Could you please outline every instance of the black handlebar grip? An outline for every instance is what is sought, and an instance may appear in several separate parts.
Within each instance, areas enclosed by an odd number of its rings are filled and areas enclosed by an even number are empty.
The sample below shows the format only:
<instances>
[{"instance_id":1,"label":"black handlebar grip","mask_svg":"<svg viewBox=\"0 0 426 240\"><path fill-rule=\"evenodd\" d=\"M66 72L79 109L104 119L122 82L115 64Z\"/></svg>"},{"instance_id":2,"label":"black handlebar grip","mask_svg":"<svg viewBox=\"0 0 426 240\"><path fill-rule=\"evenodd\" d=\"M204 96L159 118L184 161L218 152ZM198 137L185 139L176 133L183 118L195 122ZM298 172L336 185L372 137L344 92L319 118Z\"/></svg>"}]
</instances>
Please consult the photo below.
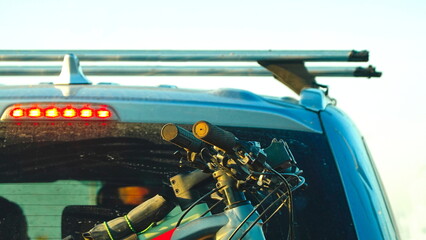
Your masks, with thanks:
<instances>
[{"instance_id":1,"label":"black handlebar grip","mask_svg":"<svg viewBox=\"0 0 426 240\"><path fill-rule=\"evenodd\" d=\"M236 144L238 140L233 133L229 132L218 127L205 121L199 121L194 124L192 130L195 137L202 140L223 150L227 152L231 152Z\"/></svg>"},{"instance_id":2,"label":"black handlebar grip","mask_svg":"<svg viewBox=\"0 0 426 240\"><path fill-rule=\"evenodd\" d=\"M167 123L169 124L164 125L162 129L161 130L161 135L163 139L172 143L182 148L184 148L192 152L199 152L204 147L204 143L198 139L194 137L192 133L189 131L183 128L171 123Z\"/></svg>"}]
</instances>

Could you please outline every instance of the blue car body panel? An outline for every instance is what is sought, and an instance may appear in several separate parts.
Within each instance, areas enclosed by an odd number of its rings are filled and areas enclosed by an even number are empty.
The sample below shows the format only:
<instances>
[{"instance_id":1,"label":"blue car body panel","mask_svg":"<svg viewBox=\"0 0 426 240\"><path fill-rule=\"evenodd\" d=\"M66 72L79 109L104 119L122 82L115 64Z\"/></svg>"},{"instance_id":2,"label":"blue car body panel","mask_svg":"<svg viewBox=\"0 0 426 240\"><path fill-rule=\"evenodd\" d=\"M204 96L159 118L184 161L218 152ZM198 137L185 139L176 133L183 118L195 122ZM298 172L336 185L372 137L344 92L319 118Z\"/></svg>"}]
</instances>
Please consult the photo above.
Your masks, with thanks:
<instances>
[{"instance_id":1,"label":"blue car body panel","mask_svg":"<svg viewBox=\"0 0 426 240\"><path fill-rule=\"evenodd\" d=\"M320 115L323 126L338 167L346 193L348 202L359 239L397 239L397 232L381 186L362 137L353 122L343 113L333 106L329 106L325 110L320 112Z\"/></svg>"}]
</instances>

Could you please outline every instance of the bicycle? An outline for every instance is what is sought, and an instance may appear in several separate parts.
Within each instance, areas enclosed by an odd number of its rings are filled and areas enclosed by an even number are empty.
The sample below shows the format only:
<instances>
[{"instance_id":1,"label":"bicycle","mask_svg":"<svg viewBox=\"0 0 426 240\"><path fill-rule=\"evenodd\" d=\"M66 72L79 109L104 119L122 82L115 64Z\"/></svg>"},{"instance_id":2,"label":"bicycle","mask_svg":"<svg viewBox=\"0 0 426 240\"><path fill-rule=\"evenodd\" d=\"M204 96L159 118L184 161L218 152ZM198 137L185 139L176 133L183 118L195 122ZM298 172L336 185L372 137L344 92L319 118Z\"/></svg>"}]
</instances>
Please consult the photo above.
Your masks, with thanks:
<instances>
[{"instance_id":1,"label":"bicycle","mask_svg":"<svg viewBox=\"0 0 426 240\"><path fill-rule=\"evenodd\" d=\"M163 139L185 150L186 156L186 160L195 170L191 172L179 174L170 179L174 194L178 204L184 211L178 214L172 214L175 204L171 197L158 195L141 204L124 216L99 224L82 235L86 240L146 239L210 239L223 240L250 239L257 240L266 239L263 227L285 206L288 210L289 223L287 239L294 239L293 218L293 203L292 192L306 184L304 179L301 175L303 171L299 169L289 147L285 141L273 139L267 148L262 148L259 142L240 140L232 133L205 121L199 121L193 125L192 133L181 127L170 123L163 126L161 133ZM210 185L212 178L215 183L212 189L200 197L200 186ZM262 197L256 205L247 199L246 194ZM211 212L222 202L225 206L223 212L212 214ZM201 202L208 198L218 201L210 207ZM181 154L175 153L183 161L185 157ZM266 202L275 196L272 202Z\"/></svg>"}]
</instances>

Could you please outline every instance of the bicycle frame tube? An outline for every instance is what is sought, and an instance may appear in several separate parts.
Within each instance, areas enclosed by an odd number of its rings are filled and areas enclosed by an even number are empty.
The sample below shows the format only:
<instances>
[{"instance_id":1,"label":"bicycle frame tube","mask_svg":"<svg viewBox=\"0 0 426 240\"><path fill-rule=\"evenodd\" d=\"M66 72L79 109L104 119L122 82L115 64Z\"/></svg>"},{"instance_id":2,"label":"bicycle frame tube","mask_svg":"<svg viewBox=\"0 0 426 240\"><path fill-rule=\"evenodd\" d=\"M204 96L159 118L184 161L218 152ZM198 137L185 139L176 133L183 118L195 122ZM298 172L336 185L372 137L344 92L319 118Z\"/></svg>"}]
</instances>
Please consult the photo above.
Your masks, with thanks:
<instances>
[{"instance_id":1,"label":"bicycle frame tube","mask_svg":"<svg viewBox=\"0 0 426 240\"><path fill-rule=\"evenodd\" d=\"M247 217L254 208L249 201L244 203L244 204L230 209L226 209L223 213L197 219L182 226L177 228L173 234L171 240L190 240L208 237L212 237L216 240L227 240L240 223ZM244 238L246 240L261 240L265 239L261 224L259 221L248 233ZM251 216L235 235L232 239L239 239L242 235L254 221L259 216L257 212Z\"/></svg>"}]
</instances>

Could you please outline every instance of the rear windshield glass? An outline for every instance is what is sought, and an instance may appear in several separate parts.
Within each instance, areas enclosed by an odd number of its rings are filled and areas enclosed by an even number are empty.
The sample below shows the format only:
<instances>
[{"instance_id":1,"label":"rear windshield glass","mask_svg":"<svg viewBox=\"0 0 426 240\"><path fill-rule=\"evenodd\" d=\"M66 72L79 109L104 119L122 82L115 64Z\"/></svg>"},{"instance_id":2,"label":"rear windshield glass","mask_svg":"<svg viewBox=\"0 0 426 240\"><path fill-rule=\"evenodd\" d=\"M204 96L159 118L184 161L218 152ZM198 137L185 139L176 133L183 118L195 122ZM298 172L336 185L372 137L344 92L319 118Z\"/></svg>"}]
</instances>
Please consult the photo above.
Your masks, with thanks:
<instances>
[{"instance_id":1,"label":"rear windshield glass","mask_svg":"<svg viewBox=\"0 0 426 240\"><path fill-rule=\"evenodd\" d=\"M169 178L179 173L192 170L174 154L178 147L162 140L160 136L161 124L81 122L46 122L42 123L0 123L0 239L29 239L40 240L61 239L71 234L77 239L81 239L79 234L90 229L95 224L120 216L156 194L170 194ZM289 145L308 184L304 190L297 190L294 194L295 231L297 239L321 239L325 236L330 239L352 239L356 236L338 172L325 137L320 134L270 129L258 129L225 127L240 139L259 141L263 147L267 147L273 138L284 139ZM266 230L269 239L287 239L287 211L284 207L274 221L270 221ZM88 206L98 206L112 211L89 217L83 213Z\"/></svg>"}]
</instances>

